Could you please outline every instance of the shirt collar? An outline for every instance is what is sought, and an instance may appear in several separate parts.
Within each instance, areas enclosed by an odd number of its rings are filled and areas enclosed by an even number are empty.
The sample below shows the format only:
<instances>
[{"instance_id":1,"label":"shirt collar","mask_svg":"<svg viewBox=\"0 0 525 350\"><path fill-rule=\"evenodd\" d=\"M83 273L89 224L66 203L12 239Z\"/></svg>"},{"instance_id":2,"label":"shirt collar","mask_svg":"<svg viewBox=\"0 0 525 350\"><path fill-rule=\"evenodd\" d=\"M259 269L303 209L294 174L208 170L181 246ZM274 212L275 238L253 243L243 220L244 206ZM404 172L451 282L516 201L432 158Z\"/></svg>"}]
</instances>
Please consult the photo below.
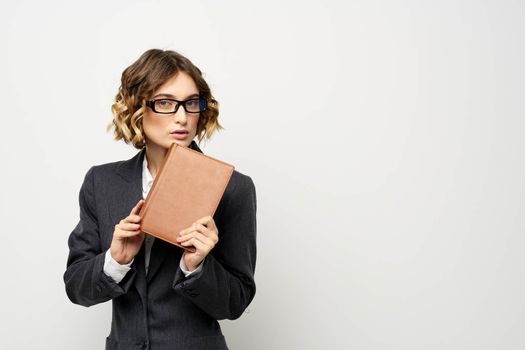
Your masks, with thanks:
<instances>
[{"instance_id":1,"label":"shirt collar","mask_svg":"<svg viewBox=\"0 0 525 350\"><path fill-rule=\"evenodd\" d=\"M153 181L153 178L148 168L148 164L146 154L144 156L142 170L142 183L143 191L146 191L151 185Z\"/></svg>"}]
</instances>

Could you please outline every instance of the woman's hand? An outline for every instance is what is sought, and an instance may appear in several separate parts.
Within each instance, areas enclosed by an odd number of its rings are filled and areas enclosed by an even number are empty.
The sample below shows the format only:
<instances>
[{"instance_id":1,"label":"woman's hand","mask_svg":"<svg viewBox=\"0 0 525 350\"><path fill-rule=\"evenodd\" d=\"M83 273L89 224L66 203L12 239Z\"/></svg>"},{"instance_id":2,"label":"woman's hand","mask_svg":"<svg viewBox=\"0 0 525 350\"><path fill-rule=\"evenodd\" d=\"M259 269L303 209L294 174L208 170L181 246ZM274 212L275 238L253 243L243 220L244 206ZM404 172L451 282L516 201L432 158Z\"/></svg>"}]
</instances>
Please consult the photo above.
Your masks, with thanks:
<instances>
[{"instance_id":1,"label":"woman's hand","mask_svg":"<svg viewBox=\"0 0 525 350\"><path fill-rule=\"evenodd\" d=\"M214 247L218 241L218 230L212 217L210 216L206 216L194 222L193 225L181 231L177 240L181 245L186 247L192 245L197 249L193 253L186 250L183 255L184 262L189 271L194 271Z\"/></svg>"},{"instance_id":2,"label":"woman's hand","mask_svg":"<svg viewBox=\"0 0 525 350\"><path fill-rule=\"evenodd\" d=\"M135 206L127 217L123 219L116 225L110 249L110 253L114 260L115 260L120 264L127 264L135 257L139 250L144 239L144 234L140 229L140 222L141 218L138 214L144 203L142 198Z\"/></svg>"}]
</instances>

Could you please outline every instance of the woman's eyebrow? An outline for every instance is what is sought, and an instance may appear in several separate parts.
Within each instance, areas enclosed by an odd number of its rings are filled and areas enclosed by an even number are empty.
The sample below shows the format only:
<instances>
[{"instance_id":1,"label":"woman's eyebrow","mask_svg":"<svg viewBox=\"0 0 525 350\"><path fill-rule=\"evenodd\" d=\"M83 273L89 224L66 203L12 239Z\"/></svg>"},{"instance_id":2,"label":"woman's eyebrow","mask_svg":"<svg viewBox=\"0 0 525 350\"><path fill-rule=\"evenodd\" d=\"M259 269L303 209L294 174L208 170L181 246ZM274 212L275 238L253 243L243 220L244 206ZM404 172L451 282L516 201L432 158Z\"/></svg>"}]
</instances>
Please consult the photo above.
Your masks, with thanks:
<instances>
[{"instance_id":1,"label":"woman's eyebrow","mask_svg":"<svg viewBox=\"0 0 525 350\"><path fill-rule=\"evenodd\" d=\"M177 98L174 95L165 93L161 93L154 96L153 98L161 97L165 97L175 99ZM197 93L193 93L185 98L184 100L191 99L189 98L199 97L199 94Z\"/></svg>"}]
</instances>

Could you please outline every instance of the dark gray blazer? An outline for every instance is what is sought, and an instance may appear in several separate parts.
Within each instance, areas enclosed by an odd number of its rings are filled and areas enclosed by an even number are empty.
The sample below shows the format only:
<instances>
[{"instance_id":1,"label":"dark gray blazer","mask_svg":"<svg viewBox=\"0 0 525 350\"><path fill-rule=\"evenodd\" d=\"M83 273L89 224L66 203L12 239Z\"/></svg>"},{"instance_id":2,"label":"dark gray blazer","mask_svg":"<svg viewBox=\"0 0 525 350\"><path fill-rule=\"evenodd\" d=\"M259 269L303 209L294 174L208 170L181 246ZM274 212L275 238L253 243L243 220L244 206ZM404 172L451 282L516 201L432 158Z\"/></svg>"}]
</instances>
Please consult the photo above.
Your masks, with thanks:
<instances>
[{"instance_id":1,"label":"dark gray blazer","mask_svg":"<svg viewBox=\"0 0 525 350\"><path fill-rule=\"evenodd\" d=\"M111 331L106 340L106 349L150 349L154 350L175 349L228 349L217 319L238 319L255 296L254 274L256 259L256 193L252 178L234 171L214 216L220 240L204 261L202 271L186 278L179 267L182 249L158 239L153 243L148 274L145 274L143 245L125 278L118 284L103 272L105 254L111 243L115 225L129 214L132 208L142 197L142 164L145 153L145 148L131 159L90 167L79 192L80 220L68 239L69 253L64 279L67 295L73 303L88 306L111 300L113 305ZM203 153L194 141L189 147Z\"/></svg>"}]
</instances>

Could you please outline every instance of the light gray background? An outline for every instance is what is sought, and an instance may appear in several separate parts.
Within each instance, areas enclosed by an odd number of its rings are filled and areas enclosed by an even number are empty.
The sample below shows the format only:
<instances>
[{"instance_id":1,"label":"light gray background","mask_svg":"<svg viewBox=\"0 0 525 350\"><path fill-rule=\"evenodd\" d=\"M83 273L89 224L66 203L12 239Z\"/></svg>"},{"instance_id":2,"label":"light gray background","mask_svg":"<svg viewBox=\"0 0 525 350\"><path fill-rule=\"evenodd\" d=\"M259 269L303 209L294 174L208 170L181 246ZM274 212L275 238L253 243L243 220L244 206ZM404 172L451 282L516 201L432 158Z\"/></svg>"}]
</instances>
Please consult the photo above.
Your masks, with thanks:
<instances>
[{"instance_id":1,"label":"light gray background","mask_svg":"<svg viewBox=\"0 0 525 350\"><path fill-rule=\"evenodd\" d=\"M227 129L203 146L204 152L230 162L255 180L258 198L258 228L257 295L241 319L221 323L231 349L525 349L525 244L525 124L524 120L525 4L520 1L360 1L105 1L20 1L0 4L0 97L2 101L1 196L2 235L0 261L2 267L0 349L102 349L110 324L110 303L87 308L74 305L66 298L62 280L67 254L67 237L78 221L78 190L90 165L131 158L137 151L130 146L114 142L104 128L111 118L110 108L122 71L147 49L155 47L180 51L201 68L221 106L220 120Z\"/></svg>"}]
</instances>

